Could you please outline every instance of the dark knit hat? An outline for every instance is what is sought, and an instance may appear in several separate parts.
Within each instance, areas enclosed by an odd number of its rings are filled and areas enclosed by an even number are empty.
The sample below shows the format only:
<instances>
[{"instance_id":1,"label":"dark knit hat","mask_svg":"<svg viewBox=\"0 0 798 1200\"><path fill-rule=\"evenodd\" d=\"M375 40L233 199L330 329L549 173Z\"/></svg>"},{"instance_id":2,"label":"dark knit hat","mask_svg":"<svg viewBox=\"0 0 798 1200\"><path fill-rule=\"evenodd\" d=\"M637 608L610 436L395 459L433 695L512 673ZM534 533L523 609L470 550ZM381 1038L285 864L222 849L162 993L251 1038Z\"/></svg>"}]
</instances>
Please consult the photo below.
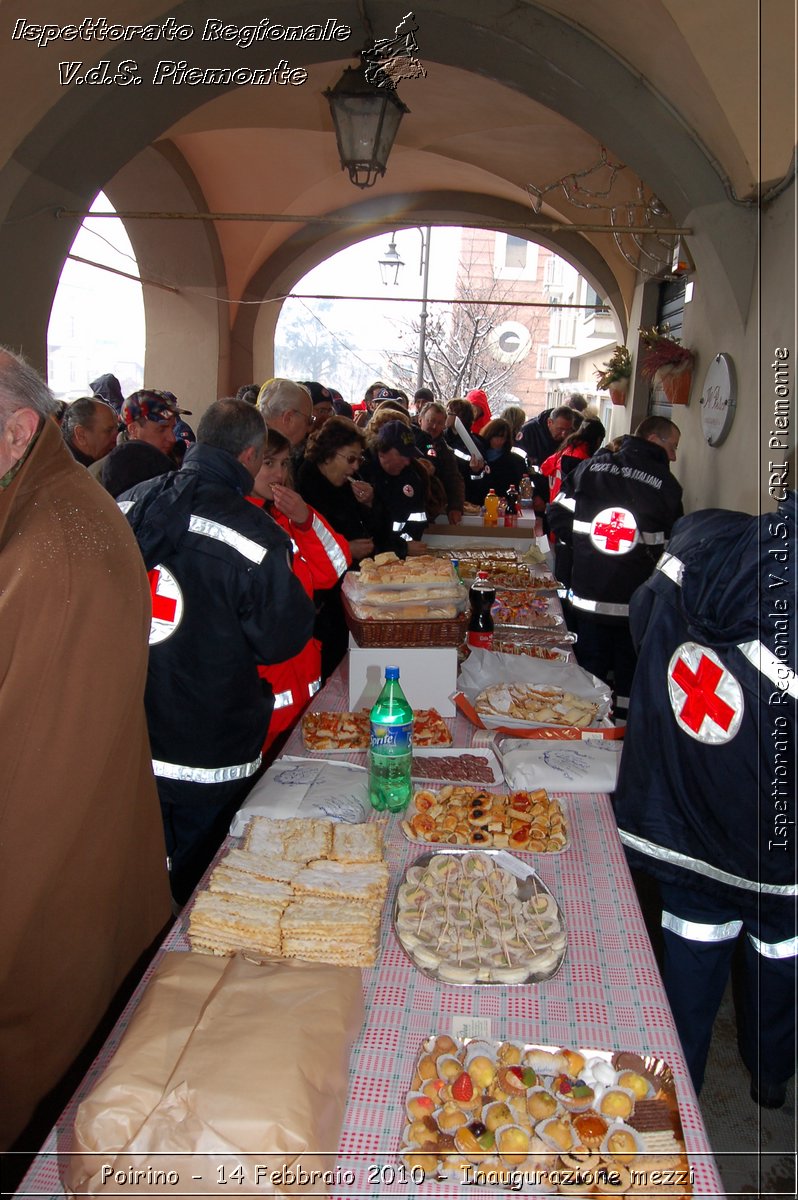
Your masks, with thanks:
<instances>
[{"instance_id":1,"label":"dark knit hat","mask_svg":"<svg viewBox=\"0 0 798 1200\"><path fill-rule=\"evenodd\" d=\"M174 470L176 465L168 456L149 443L139 440L132 440L118 446L113 449L104 461L100 474L102 484L114 498L141 482Z\"/></svg>"}]
</instances>

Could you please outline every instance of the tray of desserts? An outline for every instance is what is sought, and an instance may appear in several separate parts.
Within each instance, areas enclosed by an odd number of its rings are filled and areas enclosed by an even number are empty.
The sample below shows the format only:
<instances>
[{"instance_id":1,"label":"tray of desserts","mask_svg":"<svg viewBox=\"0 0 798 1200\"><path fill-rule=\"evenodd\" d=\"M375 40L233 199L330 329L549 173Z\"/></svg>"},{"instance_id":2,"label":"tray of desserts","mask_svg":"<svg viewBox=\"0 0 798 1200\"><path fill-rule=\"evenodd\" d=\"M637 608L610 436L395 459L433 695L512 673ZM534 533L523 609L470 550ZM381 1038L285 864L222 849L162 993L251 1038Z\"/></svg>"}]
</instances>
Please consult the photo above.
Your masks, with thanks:
<instances>
[{"instance_id":1,"label":"tray of desserts","mask_svg":"<svg viewBox=\"0 0 798 1200\"><path fill-rule=\"evenodd\" d=\"M671 1068L663 1059L626 1052L548 1047L513 1041L497 1042L432 1034L421 1045L406 1098L400 1153L415 1182L437 1181L469 1185L492 1185L492 1194L518 1191L520 1179L525 1193L592 1195L639 1194L643 1182L645 1196L691 1197L693 1176L687 1158Z\"/></svg>"},{"instance_id":2,"label":"tray of desserts","mask_svg":"<svg viewBox=\"0 0 798 1200\"><path fill-rule=\"evenodd\" d=\"M522 655L547 661L566 664L574 662L574 655L571 647L576 640L576 635L565 630L555 638L541 637L537 631L509 626L501 626L494 630L492 646L493 651L513 655Z\"/></svg>"},{"instance_id":3,"label":"tray of desserts","mask_svg":"<svg viewBox=\"0 0 798 1200\"><path fill-rule=\"evenodd\" d=\"M423 789L415 792L401 828L408 840L415 843L525 851L536 853L560 853L569 846L568 829L562 802L542 789L501 794L468 785L448 784L437 791Z\"/></svg>"},{"instance_id":4,"label":"tray of desserts","mask_svg":"<svg viewBox=\"0 0 798 1200\"><path fill-rule=\"evenodd\" d=\"M460 574L464 582L469 586L474 580L478 572L486 572L492 586L502 590L527 591L533 587L533 575L530 567L520 563L495 562L484 558L480 560L474 560L466 563L460 562ZM542 585L535 583L534 588L540 589Z\"/></svg>"},{"instance_id":5,"label":"tray of desserts","mask_svg":"<svg viewBox=\"0 0 798 1200\"><path fill-rule=\"evenodd\" d=\"M528 984L543 982L556 974L565 959L567 939L563 915L553 895L530 865L504 851L471 851L449 847L421 855L407 870L397 890L393 915L395 934L414 965L425 975L440 982L462 985Z\"/></svg>"},{"instance_id":6,"label":"tray of desserts","mask_svg":"<svg viewBox=\"0 0 798 1200\"><path fill-rule=\"evenodd\" d=\"M568 632L562 612L562 606L554 593L538 594L532 592L510 591L497 591L496 598L490 610L495 623L501 627L515 627L533 631L537 634L560 637Z\"/></svg>"}]
</instances>

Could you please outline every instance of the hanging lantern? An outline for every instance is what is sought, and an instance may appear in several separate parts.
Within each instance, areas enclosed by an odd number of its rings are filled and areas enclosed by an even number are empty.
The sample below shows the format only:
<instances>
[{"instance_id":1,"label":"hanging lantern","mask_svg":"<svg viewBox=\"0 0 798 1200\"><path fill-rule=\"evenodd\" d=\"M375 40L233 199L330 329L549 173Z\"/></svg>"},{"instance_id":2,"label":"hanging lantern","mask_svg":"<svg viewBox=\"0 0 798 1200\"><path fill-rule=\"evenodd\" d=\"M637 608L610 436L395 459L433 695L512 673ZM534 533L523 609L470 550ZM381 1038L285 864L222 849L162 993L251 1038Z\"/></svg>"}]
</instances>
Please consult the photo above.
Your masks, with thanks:
<instances>
[{"instance_id":1,"label":"hanging lantern","mask_svg":"<svg viewBox=\"0 0 798 1200\"><path fill-rule=\"evenodd\" d=\"M366 78L362 51L359 66L347 67L336 85L323 93L329 104L336 135L340 161L343 169L347 170L351 181L357 186L364 189L373 185L378 177L385 174L387 162L402 118L409 110L391 85L377 86Z\"/></svg>"},{"instance_id":2,"label":"hanging lantern","mask_svg":"<svg viewBox=\"0 0 798 1200\"><path fill-rule=\"evenodd\" d=\"M383 257L378 260L382 283L386 286L398 284L399 271L405 265L397 249L394 234L391 239Z\"/></svg>"}]
</instances>

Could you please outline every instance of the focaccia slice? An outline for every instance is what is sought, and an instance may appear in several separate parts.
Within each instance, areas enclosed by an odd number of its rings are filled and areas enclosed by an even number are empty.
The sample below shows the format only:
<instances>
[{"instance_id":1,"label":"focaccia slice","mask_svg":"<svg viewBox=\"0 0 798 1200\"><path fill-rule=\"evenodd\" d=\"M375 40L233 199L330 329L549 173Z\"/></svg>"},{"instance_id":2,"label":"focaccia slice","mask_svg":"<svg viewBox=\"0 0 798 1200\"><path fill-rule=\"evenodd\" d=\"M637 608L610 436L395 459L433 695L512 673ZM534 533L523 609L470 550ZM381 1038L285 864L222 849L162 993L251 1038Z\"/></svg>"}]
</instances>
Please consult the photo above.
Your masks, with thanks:
<instances>
[{"instance_id":1,"label":"focaccia slice","mask_svg":"<svg viewBox=\"0 0 798 1200\"><path fill-rule=\"evenodd\" d=\"M275 904L201 891L196 897L189 916L188 940L193 951L231 956L240 950L272 955L280 954L281 940L280 925L284 904Z\"/></svg>"},{"instance_id":2,"label":"focaccia slice","mask_svg":"<svg viewBox=\"0 0 798 1200\"><path fill-rule=\"evenodd\" d=\"M293 886L296 895L308 895L341 899L356 903L367 903L384 899L388 885L388 868L384 862L354 863L344 863L326 860L317 860L309 863L294 879Z\"/></svg>"},{"instance_id":3,"label":"focaccia slice","mask_svg":"<svg viewBox=\"0 0 798 1200\"><path fill-rule=\"evenodd\" d=\"M351 824L340 822L335 825L333 832L333 844L330 858L338 862L349 863L381 862L383 858L383 835L382 826L376 823Z\"/></svg>"},{"instance_id":4,"label":"focaccia slice","mask_svg":"<svg viewBox=\"0 0 798 1200\"><path fill-rule=\"evenodd\" d=\"M250 853L277 856L305 864L313 859L324 858L328 855L332 845L333 821L320 818L290 818L274 819L266 817L253 817L247 829L245 847Z\"/></svg>"}]
</instances>

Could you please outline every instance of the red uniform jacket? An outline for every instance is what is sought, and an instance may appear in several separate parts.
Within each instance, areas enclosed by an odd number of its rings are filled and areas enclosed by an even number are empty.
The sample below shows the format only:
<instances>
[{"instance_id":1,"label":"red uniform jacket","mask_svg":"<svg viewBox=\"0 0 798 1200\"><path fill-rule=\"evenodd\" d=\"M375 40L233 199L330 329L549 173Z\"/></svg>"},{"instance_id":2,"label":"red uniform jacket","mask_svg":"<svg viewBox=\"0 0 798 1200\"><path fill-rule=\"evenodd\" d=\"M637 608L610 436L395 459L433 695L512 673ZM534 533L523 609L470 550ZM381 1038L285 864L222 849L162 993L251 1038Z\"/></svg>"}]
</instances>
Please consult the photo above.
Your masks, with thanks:
<instances>
[{"instance_id":1,"label":"red uniform jacket","mask_svg":"<svg viewBox=\"0 0 798 1200\"><path fill-rule=\"evenodd\" d=\"M347 540L335 532L319 513L310 507L310 517L304 526L297 525L275 508L269 507L269 514L294 542L293 571L311 599L314 591L333 587L351 563L351 554ZM295 657L277 664L258 667L259 674L269 682L274 694L274 708L263 749L267 749L277 736L295 723L321 683L321 643L313 636ZM259 507L264 507L264 501L250 495L249 501Z\"/></svg>"},{"instance_id":2,"label":"red uniform jacket","mask_svg":"<svg viewBox=\"0 0 798 1200\"><path fill-rule=\"evenodd\" d=\"M583 461L589 458L590 454L586 446L578 445L573 449L569 449L567 454L561 449L544 460L540 467L541 473L548 477L550 482L550 502L553 502L562 485L563 477L578 466ZM570 460L563 464L563 458Z\"/></svg>"}]
</instances>

